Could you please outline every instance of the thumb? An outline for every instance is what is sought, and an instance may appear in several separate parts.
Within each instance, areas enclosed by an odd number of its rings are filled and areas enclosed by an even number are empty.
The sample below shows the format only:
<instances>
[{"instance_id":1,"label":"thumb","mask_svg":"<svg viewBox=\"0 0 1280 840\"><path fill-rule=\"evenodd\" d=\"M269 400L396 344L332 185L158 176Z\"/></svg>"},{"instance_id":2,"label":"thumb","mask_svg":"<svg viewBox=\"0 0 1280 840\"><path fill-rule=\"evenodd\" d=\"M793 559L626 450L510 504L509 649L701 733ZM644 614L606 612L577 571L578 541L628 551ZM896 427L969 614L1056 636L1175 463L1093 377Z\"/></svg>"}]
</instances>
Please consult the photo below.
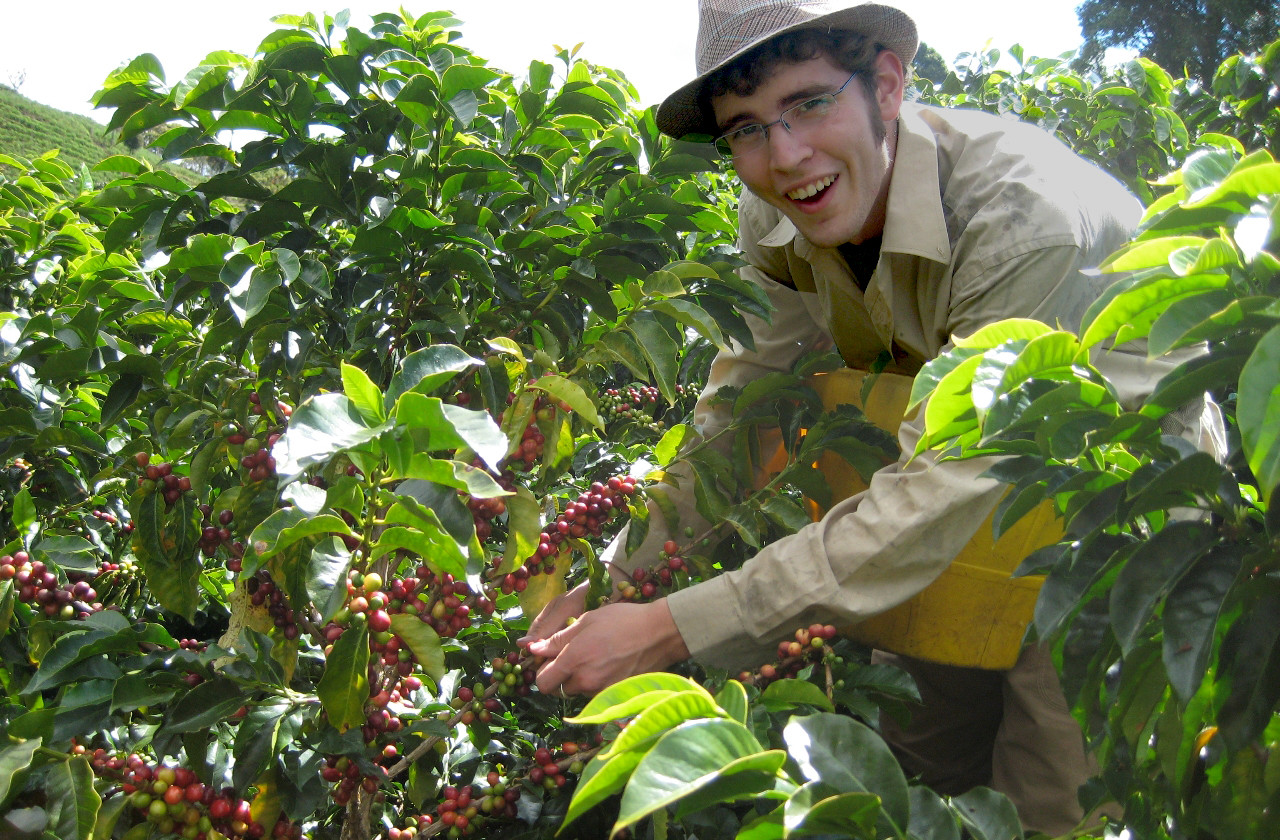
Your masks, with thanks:
<instances>
[{"instance_id":1,"label":"thumb","mask_svg":"<svg viewBox=\"0 0 1280 840\"><path fill-rule=\"evenodd\" d=\"M581 621L575 621L564 628L544 638L531 640L528 644L528 650L532 654L550 659L558 655L581 630Z\"/></svg>"}]
</instances>

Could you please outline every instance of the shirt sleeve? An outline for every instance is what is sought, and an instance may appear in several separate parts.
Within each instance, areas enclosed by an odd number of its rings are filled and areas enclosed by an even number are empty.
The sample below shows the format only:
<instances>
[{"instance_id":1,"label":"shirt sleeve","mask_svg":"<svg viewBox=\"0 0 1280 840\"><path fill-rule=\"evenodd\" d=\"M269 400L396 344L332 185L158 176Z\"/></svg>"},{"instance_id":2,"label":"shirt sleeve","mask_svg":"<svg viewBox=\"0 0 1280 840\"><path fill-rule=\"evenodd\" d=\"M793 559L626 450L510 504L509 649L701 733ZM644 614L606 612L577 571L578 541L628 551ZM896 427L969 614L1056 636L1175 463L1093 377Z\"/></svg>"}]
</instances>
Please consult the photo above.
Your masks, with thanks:
<instances>
[{"instance_id":1,"label":"shirt sleeve","mask_svg":"<svg viewBox=\"0 0 1280 840\"><path fill-rule=\"evenodd\" d=\"M983 475L994 459L939 460L931 453L912 458L923 427L923 411L899 428L902 459L875 474L866 491L837 504L820 520L767 546L738 569L667 596L669 609L694 659L706 665L734 669L756 665L773 657L777 643L799 627L815 622L847 625L867 619L909 599L931 583L971 539L1007 488ZM1008 317L1033 317L1064 323L1095 295L1080 272L1081 250L1056 244L1024 253L1021 259L1005 259L968 278L972 296L954 301L946 327L963 336L976 327ZM772 280L760 266L744 268L744 274L762 285L779 308L770 324L757 323L757 353L735 350L719 356L713 366L706 394L725 384L740 385L767 370L786 370L805 345L805 335L829 335L811 316L801 317L804 295ZM692 500L691 482L685 481L668 494L685 522L699 522ZM697 419L707 433L727 424L726 409L699 405ZM652 532L634 559L651 560L666 533L661 527Z\"/></svg>"}]
</instances>

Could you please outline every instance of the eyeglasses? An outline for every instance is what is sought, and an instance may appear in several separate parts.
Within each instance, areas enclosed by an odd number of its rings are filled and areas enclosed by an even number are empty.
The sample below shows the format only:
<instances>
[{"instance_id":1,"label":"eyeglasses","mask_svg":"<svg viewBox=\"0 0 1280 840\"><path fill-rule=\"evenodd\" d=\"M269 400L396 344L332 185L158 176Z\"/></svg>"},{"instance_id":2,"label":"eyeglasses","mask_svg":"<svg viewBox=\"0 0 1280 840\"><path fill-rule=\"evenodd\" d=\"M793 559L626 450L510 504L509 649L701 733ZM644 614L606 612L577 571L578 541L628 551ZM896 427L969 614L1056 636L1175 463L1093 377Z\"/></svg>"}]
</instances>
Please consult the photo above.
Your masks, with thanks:
<instances>
[{"instance_id":1,"label":"eyeglasses","mask_svg":"<svg viewBox=\"0 0 1280 840\"><path fill-rule=\"evenodd\" d=\"M714 141L717 152L725 159L742 158L758 152L766 146L770 128L779 124L790 134L815 128L837 111L837 98L860 71L855 71L837 91L806 100L783 111L779 119L767 124L754 123L737 128L718 137Z\"/></svg>"}]
</instances>

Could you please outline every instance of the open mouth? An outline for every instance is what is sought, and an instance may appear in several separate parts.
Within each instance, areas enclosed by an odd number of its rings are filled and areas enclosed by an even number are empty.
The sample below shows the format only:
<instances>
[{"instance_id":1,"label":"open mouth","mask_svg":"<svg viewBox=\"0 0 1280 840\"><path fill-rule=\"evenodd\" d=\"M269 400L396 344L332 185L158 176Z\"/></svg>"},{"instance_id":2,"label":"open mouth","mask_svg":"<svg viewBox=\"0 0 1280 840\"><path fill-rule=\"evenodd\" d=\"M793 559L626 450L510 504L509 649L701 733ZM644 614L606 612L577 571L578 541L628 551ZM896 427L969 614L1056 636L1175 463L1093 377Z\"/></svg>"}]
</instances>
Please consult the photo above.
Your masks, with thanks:
<instances>
[{"instance_id":1,"label":"open mouth","mask_svg":"<svg viewBox=\"0 0 1280 840\"><path fill-rule=\"evenodd\" d=\"M827 188L836 181L837 176L829 175L803 187L791 191L786 194L789 199L802 203L811 203L819 200Z\"/></svg>"}]
</instances>

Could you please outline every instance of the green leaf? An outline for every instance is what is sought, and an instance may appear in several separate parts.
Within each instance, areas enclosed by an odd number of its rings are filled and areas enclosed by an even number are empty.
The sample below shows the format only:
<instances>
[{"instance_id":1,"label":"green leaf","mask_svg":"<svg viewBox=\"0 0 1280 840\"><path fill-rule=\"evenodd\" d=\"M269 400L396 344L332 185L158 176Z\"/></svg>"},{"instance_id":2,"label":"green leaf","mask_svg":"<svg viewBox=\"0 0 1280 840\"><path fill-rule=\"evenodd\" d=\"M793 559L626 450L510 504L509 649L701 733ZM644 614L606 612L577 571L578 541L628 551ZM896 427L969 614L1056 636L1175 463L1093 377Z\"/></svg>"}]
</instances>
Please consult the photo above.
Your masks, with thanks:
<instances>
[{"instance_id":1,"label":"green leaf","mask_svg":"<svg viewBox=\"0 0 1280 840\"><path fill-rule=\"evenodd\" d=\"M414 615L399 613L391 616L392 630L404 643L414 655L418 662L433 681L439 683L445 675L445 666L444 653L439 636L431 626Z\"/></svg>"},{"instance_id":2,"label":"green leaf","mask_svg":"<svg viewBox=\"0 0 1280 840\"><path fill-rule=\"evenodd\" d=\"M682 691L657 699L636 715L601 754L606 757L628 750L645 748L650 742L655 742L661 735L688 720L725 717L724 712L708 694L689 691Z\"/></svg>"},{"instance_id":3,"label":"green leaf","mask_svg":"<svg viewBox=\"0 0 1280 840\"><path fill-rule=\"evenodd\" d=\"M428 131L435 130L436 116L441 99L434 74L418 74L411 77L395 97L395 105L406 116L420 127Z\"/></svg>"},{"instance_id":4,"label":"green leaf","mask_svg":"<svg viewBox=\"0 0 1280 840\"><path fill-rule=\"evenodd\" d=\"M29 740L8 744L0 748L0 801L6 801L10 792L14 790L14 779L30 767L36 751L40 749L42 743L38 740Z\"/></svg>"},{"instance_id":5,"label":"green leaf","mask_svg":"<svg viewBox=\"0 0 1280 840\"><path fill-rule=\"evenodd\" d=\"M590 700L580 713L565 720L570 723L579 724L605 723L634 715L652 703L674 693L690 691L708 694L698 683L681 676L659 672L633 676L622 680L603 690Z\"/></svg>"},{"instance_id":6,"label":"green leaf","mask_svg":"<svg viewBox=\"0 0 1280 840\"><path fill-rule=\"evenodd\" d=\"M655 383L669 404L677 401L674 389L679 371L679 347L664 327L649 313L641 311L635 314L628 324L628 328L636 340L647 363L653 373Z\"/></svg>"},{"instance_id":7,"label":"green leaf","mask_svg":"<svg viewBox=\"0 0 1280 840\"><path fill-rule=\"evenodd\" d=\"M951 800L952 807L959 816L964 826L971 834L974 840L1021 840L1023 832L1016 810L1007 797L986 787L977 787Z\"/></svg>"},{"instance_id":8,"label":"green leaf","mask_svg":"<svg viewBox=\"0 0 1280 840\"><path fill-rule=\"evenodd\" d=\"M1144 338L1152 324L1172 303L1185 297L1222 288L1230 281L1225 274L1195 274L1178 277L1164 277L1137 284L1116 295L1099 311L1094 319L1082 328L1081 345L1088 349L1114 335L1117 346L1135 338Z\"/></svg>"},{"instance_id":9,"label":"green leaf","mask_svg":"<svg viewBox=\"0 0 1280 840\"><path fill-rule=\"evenodd\" d=\"M876 838L875 826L880 809L880 799L873 794L860 792L829 795L830 788L821 782L809 782L788 799L784 807L784 823L786 827L786 837L831 836L866 838L872 840Z\"/></svg>"},{"instance_id":10,"label":"green leaf","mask_svg":"<svg viewBox=\"0 0 1280 840\"><path fill-rule=\"evenodd\" d=\"M102 800L94 786L95 776L87 758L83 756L72 756L68 760L56 763L46 771L44 789L49 798L50 830L61 840L91 840Z\"/></svg>"},{"instance_id":11,"label":"green leaf","mask_svg":"<svg viewBox=\"0 0 1280 840\"><path fill-rule=\"evenodd\" d=\"M566 826L597 805L622 790L646 753L637 750L614 755L606 761L597 755L587 764L575 790L564 820Z\"/></svg>"},{"instance_id":12,"label":"green leaf","mask_svg":"<svg viewBox=\"0 0 1280 840\"><path fill-rule=\"evenodd\" d=\"M426 430L430 436L430 447L434 450L469 448L496 472L508 449L508 440L489 412L467 408L447 403L436 397L429 397L411 391L401 396L396 404L394 414L395 421L412 429Z\"/></svg>"},{"instance_id":13,"label":"green leaf","mask_svg":"<svg viewBox=\"0 0 1280 840\"><path fill-rule=\"evenodd\" d=\"M715 704L721 708L729 718L737 720L741 723L747 724L749 715L749 705L745 688L742 683L736 680L727 680L715 696Z\"/></svg>"},{"instance_id":14,"label":"green leaf","mask_svg":"<svg viewBox=\"0 0 1280 840\"><path fill-rule=\"evenodd\" d=\"M315 516L309 516L295 507L278 509L252 531L250 540L259 561L266 560L296 543L309 537L329 534L352 535L351 529L341 517L332 513Z\"/></svg>"},{"instance_id":15,"label":"green leaf","mask_svg":"<svg viewBox=\"0 0 1280 840\"><path fill-rule=\"evenodd\" d=\"M922 785L913 785L909 790L911 818L907 827L908 837L912 840L961 840L960 830L958 820L940 796L930 789Z\"/></svg>"},{"instance_id":16,"label":"green leaf","mask_svg":"<svg viewBox=\"0 0 1280 840\"><path fill-rule=\"evenodd\" d=\"M369 644L367 623L360 623L350 627L339 636L325 662L324 672L316 686L316 691L330 724L341 732L364 725L365 719L364 706L369 696L368 675Z\"/></svg>"},{"instance_id":17,"label":"green leaf","mask_svg":"<svg viewBox=\"0 0 1280 840\"><path fill-rule=\"evenodd\" d=\"M1033 319L1017 318L1009 318L983 327L968 337L955 337L954 344L956 348L976 350L987 350L1012 341L1028 341L1042 336L1053 331L1051 327Z\"/></svg>"},{"instance_id":18,"label":"green leaf","mask_svg":"<svg viewBox=\"0 0 1280 840\"><path fill-rule=\"evenodd\" d=\"M849 717L830 713L820 713L808 716L793 716L783 728L783 738L790 756L806 780L823 782L841 793L869 792L880 797L885 818L899 831L908 824L910 810L906 781L901 768L886 744L873 730Z\"/></svg>"},{"instance_id":19,"label":"green leaf","mask_svg":"<svg viewBox=\"0 0 1280 840\"><path fill-rule=\"evenodd\" d=\"M386 420L384 398L377 386L365 372L343 361L341 365L341 371L344 393L369 425L377 425Z\"/></svg>"},{"instance_id":20,"label":"green leaf","mask_svg":"<svg viewBox=\"0 0 1280 840\"><path fill-rule=\"evenodd\" d=\"M287 430L273 449L279 475L290 478L296 476L310 466L324 462L340 452L374 440L387 429L387 425L368 426L357 408L344 394L326 393L306 399L292 413Z\"/></svg>"},{"instance_id":21,"label":"green leaf","mask_svg":"<svg viewBox=\"0 0 1280 840\"><path fill-rule=\"evenodd\" d=\"M1169 683L1183 700L1189 702L1199 689L1205 673L1224 603L1241 570L1241 559L1232 547L1214 546L1187 571L1169 593L1162 611L1163 641L1163 660Z\"/></svg>"},{"instance_id":22,"label":"green leaf","mask_svg":"<svg viewBox=\"0 0 1280 840\"><path fill-rule=\"evenodd\" d=\"M458 374L483 363L456 346L443 344L427 347L409 354L393 376L385 399L388 406L392 405L405 393L411 391L427 394L454 378Z\"/></svg>"},{"instance_id":23,"label":"green leaf","mask_svg":"<svg viewBox=\"0 0 1280 840\"><path fill-rule=\"evenodd\" d=\"M1216 539L1211 525L1197 521L1172 522L1145 543L1141 544L1117 576L1111 591L1111 626L1115 628L1116 639L1124 653L1129 653L1139 641L1138 635L1156 610L1157 605Z\"/></svg>"},{"instance_id":24,"label":"green leaf","mask_svg":"<svg viewBox=\"0 0 1280 840\"><path fill-rule=\"evenodd\" d=\"M218 722L226 719L246 702L242 688L233 680L222 678L215 678L196 685L167 709L161 732L168 735L192 732L208 729Z\"/></svg>"},{"instance_id":25,"label":"green leaf","mask_svg":"<svg viewBox=\"0 0 1280 840\"><path fill-rule=\"evenodd\" d=\"M671 426L653 448L653 458L658 467L665 467L671 464L679 454L685 443L696 437L696 432L691 424L680 423Z\"/></svg>"},{"instance_id":26,"label":"green leaf","mask_svg":"<svg viewBox=\"0 0 1280 840\"><path fill-rule=\"evenodd\" d=\"M536 551L542 529L540 514L541 508L537 500L527 488L518 485L515 495L506 498L505 502L508 521L508 536L502 562L496 573L507 574L514 570Z\"/></svg>"},{"instance_id":27,"label":"green leaf","mask_svg":"<svg viewBox=\"0 0 1280 840\"><path fill-rule=\"evenodd\" d=\"M746 769L779 768L786 759L781 750L764 751L749 729L736 721L724 719L707 719L686 722L665 734L643 758L632 774L623 793L614 831L631 825L648 815L671 804L726 775ZM739 759L751 759L744 764Z\"/></svg>"},{"instance_id":28,"label":"green leaf","mask_svg":"<svg viewBox=\"0 0 1280 840\"><path fill-rule=\"evenodd\" d=\"M1258 486L1264 500L1269 502L1275 489L1280 483L1280 327L1275 327L1265 334L1258 342L1240 374L1236 415L1244 450L1250 467L1258 481Z\"/></svg>"},{"instance_id":29,"label":"green leaf","mask_svg":"<svg viewBox=\"0 0 1280 840\"><path fill-rule=\"evenodd\" d=\"M805 680L797 679L779 679L769 684L760 695L760 703L773 713L803 705L815 706L826 711L835 711L832 702L818 686Z\"/></svg>"},{"instance_id":30,"label":"green leaf","mask_svg":"<svg viewBox=\"0 0 1280 840\"><path fill-rule=\"evenodd\" d=\"M673 298L655 301L648 305L651 309L669 315L682 325L694 330L701 336L721 349L727 347L721 330L717 322L701 307L689 300Z\"/></svg>"},{"instance_id":31,"label":"green leaf","mask_svg":"<svg viewBox=\"0 0 1280 840\"><path fill-rule=\"evenodd\" d=\"M1150 268L1166 268L1171 267L1170 259L1173 254L1183 248L1202 246L1206 239L1199 236L1167 236L1154 239L1143 240L1129 244L1104 261L1101 267L1109 271L1118 272L1127 272Z\"/></svg>"},{"instance_id":32,"label":"green leaf","mask_svg":"<svg viewBox=\"0 0 1280 840\"><path fill-rule=\"evenodd\" d=\"M501 77L499 73L487 67L465 64L454 64L446 68L441 78L441 99L450 100L463 91L474 91L483 90L488 84Z\"/></svg>"},{"instance_id":33,"label":"green leaf","mask_svg":"<svg viewBox=\"0 0 1280 840\"><path fill-rule=\"evenodd\" d=\"M598 415L594 403L578 383L555 374L542 376L529 383L529 387L544 391L555 399L568 405L570 409L597 428L603 430L603 424Z\"/></svg>"}]
</instances>

